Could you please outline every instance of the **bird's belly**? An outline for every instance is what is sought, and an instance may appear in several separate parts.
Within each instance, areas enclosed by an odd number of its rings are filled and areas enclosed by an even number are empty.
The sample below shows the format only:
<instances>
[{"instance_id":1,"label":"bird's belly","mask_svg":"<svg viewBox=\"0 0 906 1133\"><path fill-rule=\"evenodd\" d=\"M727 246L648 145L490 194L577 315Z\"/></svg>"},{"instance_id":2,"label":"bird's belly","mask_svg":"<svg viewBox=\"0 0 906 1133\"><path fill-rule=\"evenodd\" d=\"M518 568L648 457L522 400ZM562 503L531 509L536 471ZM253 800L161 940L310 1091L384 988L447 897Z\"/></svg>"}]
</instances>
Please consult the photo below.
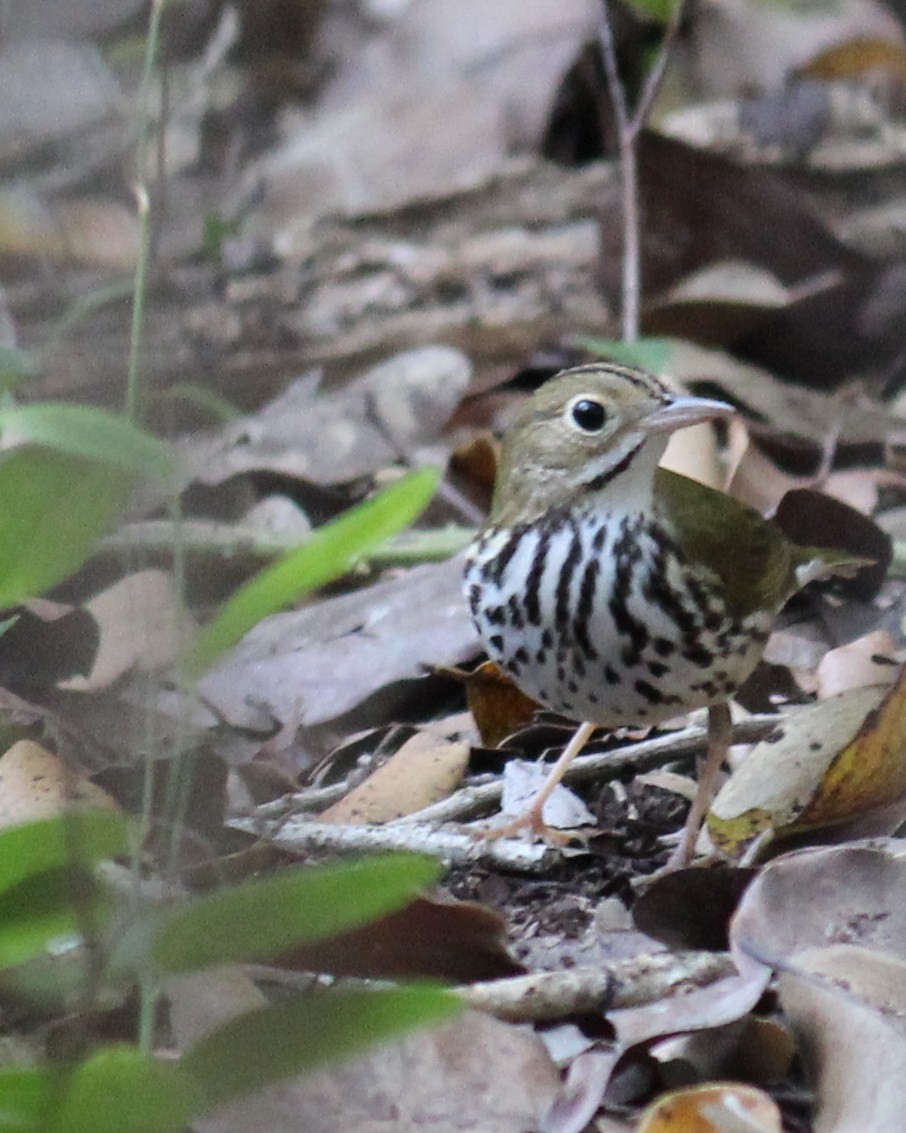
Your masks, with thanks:
<instances>
[{"instance_id":1,"label":"bird's belly","mask_svg":"<svg viewBox=\"0 0 906 1133\"><path fill-rule=\"evenodd\" d=\"M466 591L475 623L490 657L533 699L572 718L611 727L658 722L688 710L727 699L753 669L763 649L773 612L736 619L728 610L718 578L695 571L676 553L665 554L656 529L630 528L626 519L606 527L566 516L556 526L487 532L473 549L466 573Z\"/></svg>"}]
</instances>

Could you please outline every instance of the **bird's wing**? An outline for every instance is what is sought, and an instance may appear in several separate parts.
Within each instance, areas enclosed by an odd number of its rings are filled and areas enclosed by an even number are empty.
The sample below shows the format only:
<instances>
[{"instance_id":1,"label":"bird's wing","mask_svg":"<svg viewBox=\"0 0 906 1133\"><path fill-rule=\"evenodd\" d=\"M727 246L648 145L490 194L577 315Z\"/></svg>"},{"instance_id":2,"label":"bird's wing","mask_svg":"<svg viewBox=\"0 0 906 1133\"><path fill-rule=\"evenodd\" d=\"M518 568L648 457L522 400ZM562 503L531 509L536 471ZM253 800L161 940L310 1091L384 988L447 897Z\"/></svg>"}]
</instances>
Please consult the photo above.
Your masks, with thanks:
<instances>
[{"instance_id":1,"label":"bird's wing","mask_svg":"<svg viewBox=\"0 0 906 1133\"><path fill-rule=\"evenodd\" d=\"M744 617L760 609L776 612L800 585L795 573L797 549L778 528L754 509L718 491L666 469L658 469L655 482L655 496L661 515L686 557L693 562L702 562L719 576L724 583L730 609L737 616Z\"/></svg>"}]
</instances>

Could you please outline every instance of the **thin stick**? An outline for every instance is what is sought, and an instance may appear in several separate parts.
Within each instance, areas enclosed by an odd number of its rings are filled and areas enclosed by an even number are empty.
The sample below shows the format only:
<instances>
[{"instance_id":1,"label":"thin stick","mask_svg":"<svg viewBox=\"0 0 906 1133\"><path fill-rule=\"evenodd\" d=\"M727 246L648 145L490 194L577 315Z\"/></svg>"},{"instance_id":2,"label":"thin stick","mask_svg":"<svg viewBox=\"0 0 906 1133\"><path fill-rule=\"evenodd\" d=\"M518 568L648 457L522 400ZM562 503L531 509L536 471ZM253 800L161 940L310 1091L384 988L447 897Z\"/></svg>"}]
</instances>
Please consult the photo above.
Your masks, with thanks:
<instances>
[{"instance_id":1,"label":"thin stick","mask_svg":"<svg viewBox=\"0 0 906 1133\"><path fill-rule=\"evenodd\" d=\"M637 342L640 326L641 279L641 253L637 142L639 134L647 122L655 98L661 86L682 19L684 0L676 0L655 60L647 76L635 110L630 114L625 88L619 74L616 49L610 17L609 0L603 0L603 16L599 36L606 80L617 127L622 194L623 245L622 266L622 335L625 342Z\"/></svg>"}]
</instances>

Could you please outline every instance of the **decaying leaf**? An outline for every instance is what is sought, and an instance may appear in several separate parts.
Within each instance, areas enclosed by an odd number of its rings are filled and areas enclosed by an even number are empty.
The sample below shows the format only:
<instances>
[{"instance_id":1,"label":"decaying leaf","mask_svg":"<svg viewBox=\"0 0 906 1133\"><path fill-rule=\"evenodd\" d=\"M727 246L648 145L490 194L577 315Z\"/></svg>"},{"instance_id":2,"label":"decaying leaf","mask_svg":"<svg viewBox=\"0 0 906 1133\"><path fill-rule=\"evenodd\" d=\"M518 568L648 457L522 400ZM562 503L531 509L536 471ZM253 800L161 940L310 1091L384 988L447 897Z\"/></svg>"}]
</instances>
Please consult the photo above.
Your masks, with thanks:
<instances>
[{"instance_id":1,"label":"decaying leaf","mask_svg":"<svg viewBox=\"0 0 906 1133\"><path fill-rule=\"evenodd\" d=\"M12 826L31 821L58 816L75 805L89 805L106 809L119 809L117 802L108 794L54 754L33 741L21 740L8 749L0 759L0 827Z\"/></svg>"},{"instance_id":2,"label":"decaying leaf","mask_svg":"<svg viewBox=\"0 0 906 1133\"><path fill-rule=\"evenodd\" d=\"M488 747L496 747L506 738L529 723L539 706L519 690L499 667L493 661L486 661L473 671L463 674L468 706L473 715L480 734L482 743Z\"/></svg>"},{"instance_id":3,"label":"decaying leaf","mask_svg":"<svg viewBox=\"0 0 906 1133\"><path fill-rule=\"evenodd\" d=\"M188 646L192 625L191 617L181 606L171 574L158 570L145 570L122 578L85 605L100 626L100 643L90 675L73 678L62 687L85 691L105 688L134 667L149 673L175 663Z\"/></svg>"},{"instance_id":4,"label":"decaying leaf","mask_svg":"<svg viewBox=\"0 0 906 1133\"><path fill-rule=\"evenodd\" d=\"M270 617L250 631L231 654L201 679L199 687L205 700L231 724L260 731L270 730L275 720L282 725L311 726L342 717L379 693L372 719L359 722L356 728L388 720L406 693L400 682L412 682L425 675L426 666L449 665L467 660L477 653L477 635L470 620L461 591L462 565L458 558L443 563L421 566L369 588L331 598L301 610Z\"/></svg>"},{"instance_id":5,"label":"decaying leaf","mask_svg":"<svg viewBox=\"0 0 906 1133\"><path fill-rule=\"evenodd\" d=\"M737 855L754 837L769 829L777 834L840 823L890 805L906 797L906 732L904 728L906 696L903 675L890 690L876 686L852 690L789 713L772 735L757 745L720 791L707 818L708 831L715 844L728 854Z\"/></svg>"},{"instance_id":6,"label":"decaying leaf","mask_svg":"<svg viewBox=\"0 0 906 1133\"><path fill-rule=\"evenodd\" d=\"M467 740L450 737L449 722L442 721L418 732L408 740L378 769L320 816L320 821L342 823L382 823L410 814L445 798L457 787L468 763L470 746Z\"/></svg>"},{"instance_id":7,"label":"decaying leaf","mask_svg":"<svg viewBox=\"0 0 906 1133\"><path fill-rule=\"evenodd\" d=\"M902 958L843 943L798 951L778 980L781 1003L793 1026L816 1091L815 1133L901 1133L906 1105L906 963Z\"/></svg>"},{"instance_id":8,"label":"decaying leaf","mask_svg":"<svg viewBox=\"0 0 906 1133\"><path fill-rule=\"evenodd\" d=\"M766 967L786 970L802 950L843 943L895 956L906 963L906 857L901 839L882 838L832 847L811 848L781 855L763 868L746 891L730 924L730 942L733 953Z\"/></svg>"},{"instance_id":9,"label":"decaying leaf","mask_svg":"<svg viewBox=\"0 0 906 1133\"><path fill-rule=\"evenodd\" d=\"M771 1098L761 1090L736 1083L711 1083L677 1091L660 1098L645 1111L637 1128L638 1133L780 1133L782 1126L780 1112Z\"/></svg>"}]
</instances>

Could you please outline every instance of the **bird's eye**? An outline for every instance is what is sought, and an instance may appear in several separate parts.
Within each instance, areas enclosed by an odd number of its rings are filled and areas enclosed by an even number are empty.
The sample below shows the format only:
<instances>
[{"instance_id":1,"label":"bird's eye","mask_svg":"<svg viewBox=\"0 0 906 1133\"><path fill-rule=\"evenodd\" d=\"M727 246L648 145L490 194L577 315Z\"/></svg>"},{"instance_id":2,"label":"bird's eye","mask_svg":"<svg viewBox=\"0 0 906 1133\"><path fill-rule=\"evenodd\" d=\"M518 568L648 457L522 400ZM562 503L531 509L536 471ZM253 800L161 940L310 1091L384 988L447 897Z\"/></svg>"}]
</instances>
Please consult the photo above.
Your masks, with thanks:
<instances>
[{"instance_id":1,"label":"bird's eye","mask_svg":"<svg viewBox=\"0 0 906 1133\"><path fill-rule=\"evenodd\" d=\"M568 407L568 416L571 423L584 433L589 434L596 434L602 430L607 419L607 415L604 407L599 401L589 397L579 397Z\"/></svg>"}]
</instances>

